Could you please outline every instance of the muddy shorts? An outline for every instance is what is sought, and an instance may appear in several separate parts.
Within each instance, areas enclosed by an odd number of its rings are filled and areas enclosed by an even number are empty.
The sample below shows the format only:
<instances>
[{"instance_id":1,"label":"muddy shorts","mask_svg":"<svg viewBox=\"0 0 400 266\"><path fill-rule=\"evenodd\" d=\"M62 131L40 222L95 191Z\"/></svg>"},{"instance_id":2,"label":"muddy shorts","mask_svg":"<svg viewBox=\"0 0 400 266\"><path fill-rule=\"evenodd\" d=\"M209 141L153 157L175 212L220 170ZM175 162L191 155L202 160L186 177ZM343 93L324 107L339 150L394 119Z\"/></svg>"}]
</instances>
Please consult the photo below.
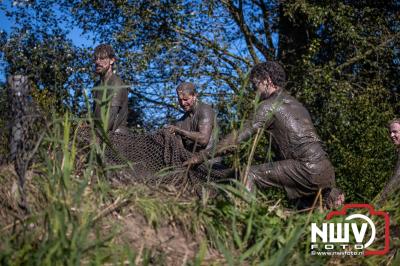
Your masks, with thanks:
<instances>
[{"instance_id":1,"label":"muddy shorts","mask_svg":"<svg viewBox=\"0 0 400 266\"><path fill-rule=\"evenodd\" d=\"M284 188L288 195L289 199L294 199L313 195L321 189L335 186L335 179L334 168L328 159L323 159L317 162L305 162L293 160L284 160L250 167L249 177L257 186L262 188L275 187L279 187Z\"/></svg>"}]
</instances>

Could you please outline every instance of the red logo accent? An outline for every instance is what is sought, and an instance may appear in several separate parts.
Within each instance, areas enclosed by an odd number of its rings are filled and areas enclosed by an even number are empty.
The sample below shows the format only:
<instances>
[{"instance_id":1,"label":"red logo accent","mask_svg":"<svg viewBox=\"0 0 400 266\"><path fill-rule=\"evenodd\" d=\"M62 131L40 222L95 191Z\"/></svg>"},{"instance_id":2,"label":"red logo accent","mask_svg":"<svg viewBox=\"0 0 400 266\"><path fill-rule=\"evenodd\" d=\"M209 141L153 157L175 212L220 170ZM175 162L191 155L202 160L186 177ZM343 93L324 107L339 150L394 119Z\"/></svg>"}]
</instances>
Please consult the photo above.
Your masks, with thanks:
<instances>
[{"instance_id":1,"label":"red logo accent","mask_svg":"<svg viewBox=\"0 0 400 266\"><path fill-rule=\"evenodd\" d=\"M389 229L390 221L388 213L381 211L376 211L372 205L368 204L345 204L341 210L337 211L332 211L326 216L326 220L330 220L332 217L339 216L346 216L348 208L349 209L367 209L370 215L373 216L381 216L384 218L385 222L385 244L384 249L380 250L370 250L366 249L364 252L365 257L366 256L373 255L384 255L388 253L389 251L389 243L390 239L389 234Z\"/></svg>"}]
</instances>

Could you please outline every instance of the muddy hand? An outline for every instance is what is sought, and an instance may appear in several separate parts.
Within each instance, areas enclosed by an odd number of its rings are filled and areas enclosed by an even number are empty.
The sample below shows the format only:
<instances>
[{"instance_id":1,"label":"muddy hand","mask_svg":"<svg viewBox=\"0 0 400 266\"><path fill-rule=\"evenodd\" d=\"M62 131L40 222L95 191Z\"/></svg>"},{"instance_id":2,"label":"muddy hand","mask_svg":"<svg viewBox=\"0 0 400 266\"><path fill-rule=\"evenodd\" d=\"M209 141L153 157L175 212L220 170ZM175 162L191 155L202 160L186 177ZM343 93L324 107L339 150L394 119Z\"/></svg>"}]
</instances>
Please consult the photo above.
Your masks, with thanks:
<instances>
[{"instance_id":1,"label":"muddy hand","mask_svg":"<svg viewBox=\"0 0 400 266\"><path fill-rule=\"evenodd\" d=\"M172 125L168 125L163 128L166 129L169 133L174 134L176 130L176 126Z\"/></svg>"}]
</instances>

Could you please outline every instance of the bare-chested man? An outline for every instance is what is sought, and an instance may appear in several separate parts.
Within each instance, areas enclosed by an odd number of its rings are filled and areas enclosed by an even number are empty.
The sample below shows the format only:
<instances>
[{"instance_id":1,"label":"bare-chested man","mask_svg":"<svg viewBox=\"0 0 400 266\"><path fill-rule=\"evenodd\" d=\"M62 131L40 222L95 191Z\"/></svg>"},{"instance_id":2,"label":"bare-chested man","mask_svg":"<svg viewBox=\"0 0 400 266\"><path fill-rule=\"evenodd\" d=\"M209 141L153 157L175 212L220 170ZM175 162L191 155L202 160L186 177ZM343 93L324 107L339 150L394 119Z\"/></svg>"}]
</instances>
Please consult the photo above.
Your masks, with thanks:
<instances>
[{"instance_id":1,"label":"bare-chested man","mask_svg":"<svg viewBox=\"0 0 400 266\"><path fill-rule=\"evenodd\" d=\"M107 44L101 44L95 48L94 54L95 72L101 79L96 83L95 88L97 88L93 91L94 99L94 118L99 121L102 121L101 114L101 108L106 103L106 99L110 97L109 106L109 117L107 123L107 131L117 132L124 131L127 123L128 109L128 89L123 87L123 83L120 77L113 72L113 66L117 59L113 48Z\"/></svg>"},{"instance_id":2,"label":"bare-chested man","mask_svg":"<svg viewBox=\"0 0 400 266\"><path fill-rule=\"evenodd\" d=\"M192 152L199 151L205 149L210 149L215 143L215 137L213 132L216 128L216 117L215 113L210 105L200 102L194 84L189 82L183 82L176 89L180 106L186 112L178 121L175 125L169 125L166 127L171 133L179 134L182 138L183 143L186 149Z\"/></svg>"},{"instance_id":3,"label":"bare-chested man","mask_svg":"<svg viewBox=\"0 0 400 266\"><path fill-rule=\"evenodd\" d=\"M322 142L315 129L308 111L300 102L290 95L284 88L286 81L286 75L282 67L277 62L266 62L257 65L251 70L250 79L261 101L254 115L237 134L233 133L224 138L216 147L216 155L220 155L233 150L237 148L238 144L247 140L252 136L264 130L271 133L280 153L282 160L264 164L251 166L247 178L246 187L251 191L254 184L261 188L280 187L285 189L289 198L301 204L300 208L306 207L321 189L327 208L333 208L343 204L344 196L335 186L335 178L334 169L327 155L322 146ZM211 154L208 152L200 152L184 164L198 164Z\"/></svg>"},{"instance_id":4,"label":"bare-chested man","mask_svg":"<svg viewBox=\"0 0 400 266\"><path fill-rule=\"evenodd\" d=\"M385 201L390 194L399 189L400 189L400 119L393 119L389 124L389 129L390 137L394 145L396 146L398 154L398 157L396 165L395 170L392 176L386 184L381 194L379 199L381 203L382 202Z\"/></svg>"}]
</instances>

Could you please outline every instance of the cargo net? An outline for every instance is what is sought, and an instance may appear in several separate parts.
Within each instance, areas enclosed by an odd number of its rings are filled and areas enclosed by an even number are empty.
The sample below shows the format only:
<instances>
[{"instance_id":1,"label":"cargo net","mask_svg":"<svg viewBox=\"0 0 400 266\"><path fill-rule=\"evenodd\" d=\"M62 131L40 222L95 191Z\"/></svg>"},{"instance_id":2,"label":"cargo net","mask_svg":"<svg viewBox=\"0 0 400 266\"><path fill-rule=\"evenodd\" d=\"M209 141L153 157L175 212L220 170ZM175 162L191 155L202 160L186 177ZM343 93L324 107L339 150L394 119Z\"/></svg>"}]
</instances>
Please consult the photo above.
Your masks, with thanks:
<instances>
[{"instance_id":1,"label":"cargo net","mask_svg":"<svg viewBox=\"0 0 400 266\"><path fill-rule=\"evenodd\" d=\"M184 162L192 157L193 153L185 149L179 136L172 134L165 130L160 130L152 134L141 133L135 133L127 131L122 133L110 133L108 137L108 141L105 152L105 160L108 165L119 165L124 167L122 169L111 174L111 178L116 179L122 183L139 182L153 186L162 185L171 185L179 189L183 189L187 192L194 192L198 194L200 189L211 181L224 181L232 175L232 170L219 163L214 163L206 162L190 168L181 166ZM87 131L84 137L88 140L89 135ZM82 136L82 129L80 135Z\"/></svg>"}]
</instances>

